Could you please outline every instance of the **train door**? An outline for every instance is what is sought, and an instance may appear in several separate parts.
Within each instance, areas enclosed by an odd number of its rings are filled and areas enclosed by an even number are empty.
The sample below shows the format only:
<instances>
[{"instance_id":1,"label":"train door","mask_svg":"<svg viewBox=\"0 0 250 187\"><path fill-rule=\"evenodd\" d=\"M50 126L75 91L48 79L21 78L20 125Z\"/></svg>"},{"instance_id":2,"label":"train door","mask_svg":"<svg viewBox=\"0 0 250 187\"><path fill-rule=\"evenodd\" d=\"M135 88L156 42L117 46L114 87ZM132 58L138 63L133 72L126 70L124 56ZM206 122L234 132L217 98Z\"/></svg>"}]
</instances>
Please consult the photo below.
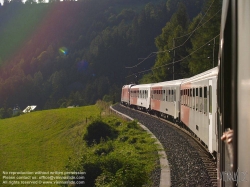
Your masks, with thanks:
<instances>
[{"instance_id":1,"label":"train door","mask_svg":"<svg viewBox=\"0 0 250 187\"><path fill-rule=\"evenodd\" d=\"M213 144L212 140L213 136L212 138L213 132L213 116L212 113L213 115L212 107L213 109L212 105L213 101L212 100L213 96L212 98L212 92L213 94L212 90L213 86L212 88L212 80L209 80L208 96L208 108L209 124L209 150L212 150L212 142Z\"/></svg>"}]
</instances>

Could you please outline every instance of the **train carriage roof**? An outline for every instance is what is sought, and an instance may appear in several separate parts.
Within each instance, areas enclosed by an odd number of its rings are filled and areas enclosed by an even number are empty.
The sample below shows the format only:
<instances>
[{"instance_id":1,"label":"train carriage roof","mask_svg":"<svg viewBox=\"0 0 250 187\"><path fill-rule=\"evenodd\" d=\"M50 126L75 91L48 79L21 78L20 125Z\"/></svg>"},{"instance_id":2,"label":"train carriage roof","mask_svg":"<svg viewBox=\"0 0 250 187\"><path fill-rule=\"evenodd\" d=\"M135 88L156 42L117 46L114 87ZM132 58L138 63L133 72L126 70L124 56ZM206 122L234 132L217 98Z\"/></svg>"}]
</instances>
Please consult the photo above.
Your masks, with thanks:
<instances>
[{"instance_id":1,"label":"train carriage roof","mask_svg":"<svg viewBox=\"0 0 250 187\"><path fill-rule=\"evenodd\" d=\"M145 88L143 89L148 88L150 88L152 84L139 84L141 85L136 85L131 88L132 89L138 89L139 88L140 89Z\"/></svg>"},{"instance_id":2,"label":"train carriage roof","mask_svg":"<svg viewBox=\"0 0 250 187\"><path fill-rule=\"evenodd\" d=\"M203 80L214 77L216 76L217 78L218 72L218 67L214 67L216 68L213 68L204 72L189 78L185 79L182 83L183 84L194 82L200 81Z\"/></svg>"},{"instance_id":3,"label":"train carriage roof","mask_svg":"<svg viewBox=\"0 0 250 187\"><path fill-rule=\"evenodd\" d=\"M152 86L152 88L156 87L171 86L177 86L181 84L185 79L178 79L180 80L166 81L152 84L151 88Z\"/></svg>"}]
</instances>

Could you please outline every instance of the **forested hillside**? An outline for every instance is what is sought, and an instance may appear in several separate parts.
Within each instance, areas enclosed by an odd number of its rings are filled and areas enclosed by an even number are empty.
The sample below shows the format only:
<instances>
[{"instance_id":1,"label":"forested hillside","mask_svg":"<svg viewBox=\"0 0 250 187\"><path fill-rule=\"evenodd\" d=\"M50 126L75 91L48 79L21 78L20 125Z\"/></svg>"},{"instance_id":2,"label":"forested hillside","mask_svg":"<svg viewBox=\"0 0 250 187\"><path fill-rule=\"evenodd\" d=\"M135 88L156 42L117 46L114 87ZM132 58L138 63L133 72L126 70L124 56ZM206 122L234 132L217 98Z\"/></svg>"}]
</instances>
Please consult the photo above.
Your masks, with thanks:
<instances>
[{"instance_id":1,"label":"forested hillside","mask_svg":"<svg viewBox=\"0 0 250 187\"><path fill-rule=\"evenodd\" d=\"M197 25L202 16L200 12L205 0L174 1L168 0L84 0L80 1L55 1L48 3L35 3L29 0L24 4L16 1L6 2L0 8L0 86L0 119L10 116L11 110L7 109L19 105L22 109L28 105L37 105L39 109L46 109L64 107L71 105L85 105L92 104L98 99L119 101L121 87L127 81L138 81L141 75L134 75L131 80L125 78L130 75L157 65L160 57L147 59L143 65L131 69L125 68L136 64L153 52L164 49L172 44L172 40L166 38L177 37L188 32ZM183 54L188 54L194 44L189 39L189 47L183 50ZM184 65L184 70L189 71L188 65ZM149 80L158 80L156 75ZM184 22L180 29L179 21ZM164 75L160 78L167 79ZM194 41L199 40L192 37ZM207 11L205 6L203 11ZM151 76L152 72L147 78ZM195 19L191 22L196 15Z\"/></svg>"},{"instance_id":2,"label":"forested hillside","mask_svg":"<svg viewBox=\"0 0 250 187\"><path fill-rule=\"evenodd\" d=\"M185 4L179 2L177 11L172 16L169 22L167 22L160 35L156 37L155 43L157 47L156 60L153 67L143 72L146 73L140 81L142 83L156 82L186 78L197 74L217 66L218 62L218 55L220 27L221 11L222 1L207 0L204 5L201 12L191 20L188 15L188 12Z\"/></svg>"}]
</instances>

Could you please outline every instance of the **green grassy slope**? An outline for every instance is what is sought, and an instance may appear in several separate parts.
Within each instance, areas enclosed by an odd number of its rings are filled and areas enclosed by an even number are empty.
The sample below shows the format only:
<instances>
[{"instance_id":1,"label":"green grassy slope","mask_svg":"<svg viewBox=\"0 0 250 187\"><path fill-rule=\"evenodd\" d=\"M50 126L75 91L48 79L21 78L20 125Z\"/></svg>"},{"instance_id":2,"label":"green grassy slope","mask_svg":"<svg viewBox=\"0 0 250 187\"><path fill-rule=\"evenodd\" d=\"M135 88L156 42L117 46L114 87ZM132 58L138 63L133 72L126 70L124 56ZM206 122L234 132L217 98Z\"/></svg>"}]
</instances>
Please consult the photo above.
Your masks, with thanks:
<instances>
[{"instance_id":1,"label":"green grassy slope","mask_svg":"<svg viewBox=\"0 0 250 187\"><path fill-rule=\"evenodd\" d=\"M41 176L54 176L50 172L79 172L84 172L84 186L89 187L95 186L99 187L110 186L122 186L126 187L147 185L151 184L150 175L158 166L157 162L158 158L156 145L150 135L140 128L136 121L130 122L125 121L114 115L110 114L108 104L97 102L97 105L74 108L49 110L45 111L38 111L12 118L0 120L0 186L8 187L20 185L3 184L3 181L14 182L5 178L12 175L4 172L49 172L48 174L29 174L13 175L18 182L40 181L47 182L51 182L51 185L45 184L40 185L36 184L24 185L20 186L39 186L53 187L58 186L54 183L64 180L46 179L40 179ZM26 179L22 180L17 177L27 176L36 177L36 179Z\"/></svg>"},{"instance_id":2,"label":"green grassy slope","mask_svg":"<svg viewBox=\"0 0 250 187\"><path fill-rule=\"evenodd\" d=\"M0 187L2 184L2 175L3 171L30 171L34 172L39 171L63 171L69 157L76 155L77 148L82 144L82 136L85 124L86 124L86 118L90 118L100 114L100 111L97 106L90 106L86 107L82 107L76 108L41 111L34 112L17 117L8 119L0 120Z\"/></svg>"}]
</instances>

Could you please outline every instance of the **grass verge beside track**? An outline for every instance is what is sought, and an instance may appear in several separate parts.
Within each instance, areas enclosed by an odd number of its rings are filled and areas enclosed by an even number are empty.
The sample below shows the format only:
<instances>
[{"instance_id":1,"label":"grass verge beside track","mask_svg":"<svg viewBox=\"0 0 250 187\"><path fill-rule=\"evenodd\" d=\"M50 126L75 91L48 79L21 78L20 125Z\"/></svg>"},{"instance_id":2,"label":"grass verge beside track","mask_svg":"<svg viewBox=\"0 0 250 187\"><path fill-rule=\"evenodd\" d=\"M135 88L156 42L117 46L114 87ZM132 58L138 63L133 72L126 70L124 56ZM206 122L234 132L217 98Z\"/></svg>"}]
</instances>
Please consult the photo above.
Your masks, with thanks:
<instances>
[{"instance_id":1,"label":"grass verge beside track","mask_svg":"<svg viewBox=\"0 0 250 187\"><path fill-rule=\"evenodd\" d=\"M150 184L150 174L157 166L156 162L158 158L154 142L147 133L140 128L135 122L127 122L112 115L109 115L105 108L109 108L100 102L93 106L32 112L18 117L0 120L0 187L3 182L3 171L8 172L36 172L41 171L45 172L64 171L77 171L86 172L85 179L85 186L114 186L126 186L146 184ZM48 186L57 186L55 185L45 185ZM3 185L7 187L12 185Z\"/></svg>"}]
</instances>

